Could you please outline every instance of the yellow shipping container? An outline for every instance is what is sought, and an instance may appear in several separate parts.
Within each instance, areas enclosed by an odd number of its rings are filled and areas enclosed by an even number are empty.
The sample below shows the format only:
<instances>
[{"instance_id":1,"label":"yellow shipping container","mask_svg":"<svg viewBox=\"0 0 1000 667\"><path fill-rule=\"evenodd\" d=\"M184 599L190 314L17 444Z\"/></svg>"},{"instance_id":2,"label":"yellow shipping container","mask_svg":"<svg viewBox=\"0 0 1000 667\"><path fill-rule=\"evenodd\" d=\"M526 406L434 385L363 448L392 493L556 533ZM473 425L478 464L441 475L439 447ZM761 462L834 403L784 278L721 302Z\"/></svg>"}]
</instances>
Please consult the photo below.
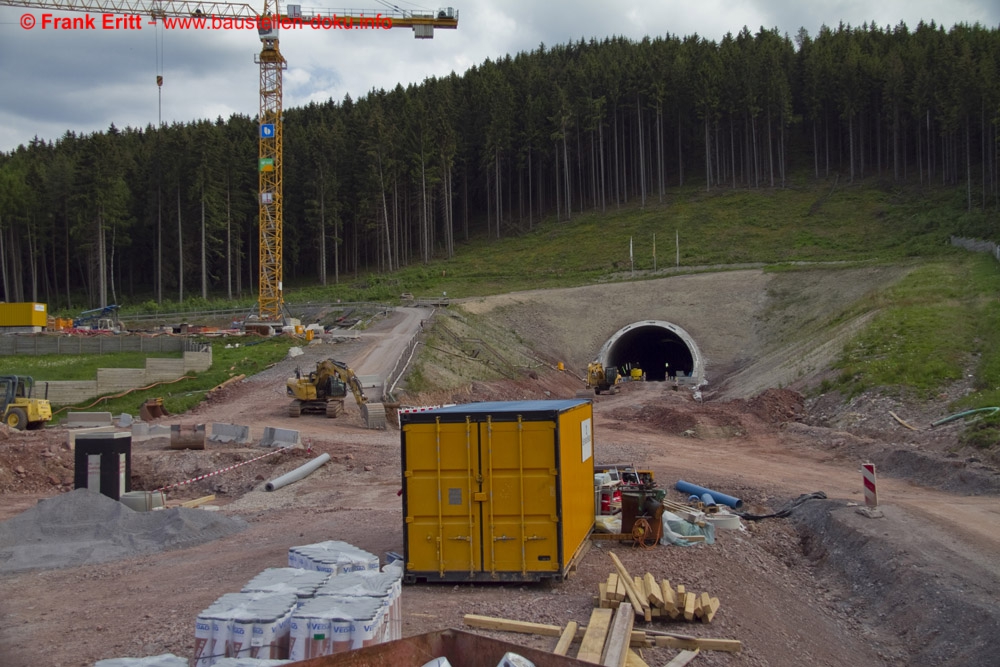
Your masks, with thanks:
<instances>
[{"instance_id":1,"label":"yellow shipping container","mask_svg":"<svg viewBox=\"0 0 1000 667\"><path fill-rule=\"evenodd\" d=\"M13 327L28 327L32 326L44 328L47 324L47 308L45 303L0 303L0 326Z\"/></svg>"},{"instance_id":2,"label":"yellow shipping container","mask_svg":"<svg viewBox=\"0 0 1000 667\"><path fill-rule=\"evenodd\" d=\"M591 532L595 519L592 403L587 399L474 403L400 415L403 485L405 581L514 581L563 580Z\"/></svg>"}]
</instances>

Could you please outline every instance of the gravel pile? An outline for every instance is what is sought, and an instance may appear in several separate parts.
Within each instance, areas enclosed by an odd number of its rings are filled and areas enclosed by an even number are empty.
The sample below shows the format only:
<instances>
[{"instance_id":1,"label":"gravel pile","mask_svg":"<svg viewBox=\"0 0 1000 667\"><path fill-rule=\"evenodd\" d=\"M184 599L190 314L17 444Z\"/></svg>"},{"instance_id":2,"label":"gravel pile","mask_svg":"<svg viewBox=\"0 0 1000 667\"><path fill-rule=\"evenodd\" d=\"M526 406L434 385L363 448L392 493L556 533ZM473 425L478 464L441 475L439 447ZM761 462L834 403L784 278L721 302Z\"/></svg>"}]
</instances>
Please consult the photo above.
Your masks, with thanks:
<instances>
[{"instance_id":1,"label":"gravel pile","mask_svg":"<svg viewBox=\"0 0 1000 667\"><path fill-rule=\"evenodd\" d=\"M195 509L179 508L149 512L137 512L105 495L82 489L40 501L34 507L0 524L0 574L35 569L51 569L104 562L177 548L192 546L224 537L244 530L248 524L241 519Z\"/></svg>"}]
</instances>

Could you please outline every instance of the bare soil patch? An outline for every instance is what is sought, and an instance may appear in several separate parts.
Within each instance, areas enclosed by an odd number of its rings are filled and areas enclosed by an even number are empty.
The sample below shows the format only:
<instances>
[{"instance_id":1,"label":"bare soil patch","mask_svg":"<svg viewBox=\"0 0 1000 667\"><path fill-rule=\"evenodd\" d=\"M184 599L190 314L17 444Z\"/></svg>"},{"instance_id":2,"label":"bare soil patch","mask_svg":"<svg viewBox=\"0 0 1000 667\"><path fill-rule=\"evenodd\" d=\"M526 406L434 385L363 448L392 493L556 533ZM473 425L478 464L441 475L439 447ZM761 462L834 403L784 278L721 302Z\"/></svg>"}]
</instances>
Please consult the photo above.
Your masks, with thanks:
<instances>
[{"instance_id":1,"label":"bare soil patch","mask_svg":"<svg viewBox=\"0 0 1000 667\"><path fill-rule=\"evenodd\" d=\"M778 509L805 492L824 491L831 500L809 502L789 518L746 523L743 531L719 531L716 544L691 547L613 548L628 568L718 596L723 606L709 625L655 621L646 628L742 640L741 654L703 652L697 660L705 665L988 665L999 649L1000 525L995 492L987 483L973 491L970 474L997 478L988 462L951 457L945 431L922 436L883 418L883 398L871 395L867 412L854 402L848 410L870 416L858 430L832 396L806 400L793 390L776 389L729 401L720 394L702 402L663 383L635 383L614 396L594 396L596 461L631 461L653 470L660 485L669 488L681 478L740 497L750 512L761 514ZM331 539L345 540L378 555L402 550L399 432L365 430L353 402L341 418L288 417L284 378L328 355L352 361L366 351L366 340L334 344L320 341L305 348L305 354L236 384L189 415L168 418L165 423L222 422L249 424L255 440L266 426L299 429L307 449L266 458L171 493L171 501L215 493L219 512L248 521L247 530L206 544L93 565L0 575L0 665L89 665L101 658L192 652L195 616L218 597L239 588L265 568L285 565L288 547ZM598 586L613 569L606 544L595 544L568 582L546 585L412 585L403 589L404 635L461 626L464 613L485 614L545 623L587 622ZM64 428L0 435L0 519L11 517L42 499L64 492L71 466ZM264 452L258 446L212 445L204 451L173 452L154 439L134 445L134 481L154 487L248 460ZM574 373L537 369L503 380L475 382L407 397L414 404L576 396L584 387ZM863 502L859 463L880 456L880 487L885 519L862 518L851 505ZM310 477L270 494L262 484L322 451L334 459ZM714 355L718 367L747 367L743 352L768 347L756 338ZM964 466L924 465L935 477L894 461L903 451L927 461L964 461ZM491 633L517 644L552 650L554 638ZM518 321L513 302L500 319L536 328L541 310L533 307ZM644 653L648 664L665 664L676 652L657 648ZM904 402L895 411L916 423L921 409ZM634 298L655 304L659 287L650 280L651 290ZM739 331L754 331L753 308ZM586 327L574 319L575 332L560 334L566 342ZM583 304L580 316L596 312Z\"/></svg>"}]
</instances>

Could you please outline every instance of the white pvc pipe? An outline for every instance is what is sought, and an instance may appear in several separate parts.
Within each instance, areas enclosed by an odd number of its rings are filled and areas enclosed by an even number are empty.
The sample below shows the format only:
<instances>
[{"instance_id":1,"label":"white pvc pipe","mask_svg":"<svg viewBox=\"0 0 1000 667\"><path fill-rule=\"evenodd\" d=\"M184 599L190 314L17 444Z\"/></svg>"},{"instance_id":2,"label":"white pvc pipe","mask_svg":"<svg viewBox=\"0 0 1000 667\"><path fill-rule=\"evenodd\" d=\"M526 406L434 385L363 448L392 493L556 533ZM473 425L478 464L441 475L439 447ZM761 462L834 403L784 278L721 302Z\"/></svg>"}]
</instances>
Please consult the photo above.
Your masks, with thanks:
<instances>
[{"instance_id":1,"label":"white pvc pipe","mask_svg":"<svg viewBox=\"0 0 1000 667\"><path fill-rule=\"evenodd\" d=\"M330 460L329 454L324 453L307 463L265 484L265 490L270 492L297 481L306 477Z\"/></svg>"}]
</instances>

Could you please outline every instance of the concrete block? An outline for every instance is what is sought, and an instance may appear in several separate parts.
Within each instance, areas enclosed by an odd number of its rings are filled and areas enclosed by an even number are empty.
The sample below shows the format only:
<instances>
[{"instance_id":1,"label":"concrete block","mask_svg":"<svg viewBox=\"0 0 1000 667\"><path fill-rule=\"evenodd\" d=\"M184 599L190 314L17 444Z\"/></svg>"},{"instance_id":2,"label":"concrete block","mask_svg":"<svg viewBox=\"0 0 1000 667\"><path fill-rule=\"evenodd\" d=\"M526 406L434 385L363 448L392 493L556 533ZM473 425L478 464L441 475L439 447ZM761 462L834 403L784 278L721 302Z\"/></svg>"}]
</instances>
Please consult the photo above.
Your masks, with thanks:
<instances>
[{"instance_id":1,"label":"concrete block","mask_svg":"<svg viewBox=\"0 0 1000 667\"><path fill-rule=\"evenodd\" d=\"M128 428L133 424L134 420L130 414L126 413L122 413L118 419L118 427L124 428Z\"/></svg>"},{"instance_id":2,"label":"concrete block","mask_svg":"<svg viewBox=\"0 0 1000 667\"><path fill-rule=\"evenodd\" d=\"M156 424L152 424L140 421L134 421L131 428L133 438L169 437L171 433L169 425Z\"/></svg>"},{"instance_id":3,"label":"concrete block","mask_svg":"<svg viewBox=\"0 0 1000 667\"><path fill-rule=\"evenodd\" d=\"M68 438L67 443L69 450L73 451L75 449L77 437L83 435L97 433L111 433L115 431L115 427L110 425L106 426L102 426L86 428L80 428L68 431Z\"/></svg>"},{"instance_id":4,"label":"concrete block","mask_svg":"<svg viewBox=\"0 0 1000 667\"><path fill-rule=\"evenodd\" d=\"M111 412L69 412L67 416L67 420L64 425L68 428L105 426L111 426L113 422Z\"/></svg>"},{"instance_id":5,"label":"concrete block","mask_svg":"<svg viewBox=\"0 0 1000 667\"><path fill-rule=\"evenodd\" d=\"M287 447L299 445L301 444L299 431L295 430L272 427L265 427L263 436L260 442L261 446L270 447Z\"/></svg>"},{"instance_id":6,"label":"concrete block","mask_svg":"<svg viewBox=\"0 0 1000 667\"><path fill-rule=\"evenodd\" d=\"M249 426L243 425L216 423L212 423L211 434L208 440L224 443L235 442L240 444L244 444L250 442L250 430Z\"/></svg>"}]
</instances>

